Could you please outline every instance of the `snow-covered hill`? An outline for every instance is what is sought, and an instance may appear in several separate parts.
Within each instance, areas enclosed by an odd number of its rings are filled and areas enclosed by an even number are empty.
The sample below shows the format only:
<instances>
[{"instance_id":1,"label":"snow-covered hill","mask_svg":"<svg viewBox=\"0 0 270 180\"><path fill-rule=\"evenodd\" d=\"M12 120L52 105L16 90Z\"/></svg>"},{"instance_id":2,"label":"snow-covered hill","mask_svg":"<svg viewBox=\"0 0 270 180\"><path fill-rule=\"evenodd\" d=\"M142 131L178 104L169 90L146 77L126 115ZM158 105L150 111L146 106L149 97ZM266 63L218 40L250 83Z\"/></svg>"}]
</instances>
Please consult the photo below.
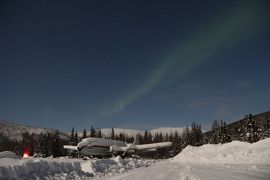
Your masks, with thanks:
<instances>
[{"instance_id":1,"label":"snow-covered hill","mask_svg":"<svg viewBox=\"0 0 270 180\"><path fill-rule=\"evenodd\" d=\"M167 127L161 127L163 128L154 129L147 131L150 132L153 137L156 133L162 133L163 136L167 135L166 134L166 132L169 136L171 133L175 133L176 130L180 135L182 133L184 128L180 127L179 128ZM136 136L137 133L144 135L145 131L141 130L128 129L118 128L114 128L114 132L117 136L118 135L121 133L125 135L132 136L132 137ZM111 136L112 130L111 128L102 128L101 131L103 136L107 137Z\"/></svg>"},{"instance_id":2,"label":"snow-covered hill","mask_svg":"<svg viewBox=\"0 0 270 180\"><path fill-rule=\"evenodd\" d=\"M4 121L0 121L0 135L3 135L9 139L16 140L21 140L22 138L21 134L25 132L27 132L30 134L34 133L38 134L43 133L53 133L57 130L56 129L52 129L36 127L21 125ZM166 132L169 136L170 134L175 132L176 131L180 134L182 133L184 128L180 127L181 128L165 127L163 128L153 129L149 131L153 137L156 133L162 133L163 136L167 135L166 134ZM114 128L114 131L115 135L119 135L121 133L125 135L130 137L134 137L139 133L143 135L145 131L141 130L130 129L118 128ZM112 128L101 128L102 137L110 137L112 132ZM60 137L66 139L68 139L70 132L57 131L60 133ZM82 137L83 132L79 131L77 136ZM89 135L91 130L87 130L87 134Z\"/></svg>"},{"instance_id":3,"label":"snow-covered hill","mask_svg":"<svg viewBox=\"0 0 270 180\"><path fill-rule=\"evenodd\" d=\"M36 133L34 134L47 133L55 133L56 131L56 129L42 128L29 126L21 125L4 121L0 121L0 134L4 136L9 139L14 140L18 140L18 141L22 140L22 138L21 134L28 132L29 134ZM67 139L69 138L68 134L64 132L58 131L61 139Z\"/></svg>"},{"instance_id":4,"label":"snow-covered hill","mask_svg":"<svg viewBox=\"0 0 270 180\"><path fill-rule=\"evenodd\" d=\"M165 136L167 132L168 135L175 133L176 130L177 132L180 136L185 128L183 127L176 127L178 128L170 127L161 127L163 128L159 128L150 130L151 134L154 135L157 133L162 133L163 136Z\"/></svg>"},{"instance_id":5,"label":"snow-covered hill","mask_svg":"<svg viewBox=\"0 0 270 180\"><path fill-rule=\"evenodd\" d=\"M136 134L140 133L141 135L144 131L137 130L131 129L115 128L113 128L114 130L115 135L119 135L121 133L127 136L133 137L137 135ZM101 132L104 137L110 137L112 132L112 129L110 128L101 128Z\"/></svg>"}]
</instances>

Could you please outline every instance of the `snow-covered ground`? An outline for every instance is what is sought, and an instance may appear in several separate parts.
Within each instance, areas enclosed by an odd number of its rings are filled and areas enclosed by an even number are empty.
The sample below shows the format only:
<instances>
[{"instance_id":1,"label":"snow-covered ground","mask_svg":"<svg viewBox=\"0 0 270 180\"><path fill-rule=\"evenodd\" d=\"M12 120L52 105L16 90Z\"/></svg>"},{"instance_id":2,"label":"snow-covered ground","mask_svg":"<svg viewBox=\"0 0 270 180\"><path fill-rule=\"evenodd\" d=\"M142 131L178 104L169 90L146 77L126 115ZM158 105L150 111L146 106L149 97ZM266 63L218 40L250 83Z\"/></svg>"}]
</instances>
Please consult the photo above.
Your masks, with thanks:
<instances>
[{"instance_id":1,"label":"snow-covered ground","mask_svg":"<svg viewBox=\"0 0 270 180\"><path fill-rule=\"evenodd\" d=\"M119 156L115 158L105 159L92 159L86 160L78 159L56 158L27 158L23 159L3 158L0 159L0 179L23 179L27 180L32 179L89 179L95 177L106 176L126 172L135 169L135 168L146 167L155 162L154 160L148 160L129 158L123 159Z\"/></svg>"},{"instance_id":2,"label":"snow-covered ground","mask_svg":"<svg viewBox=\"0 0 270 180\"><path fill-rule=\"evenodd\" d=\"M241 142L233 142L226 144L210 145L206 145L199 147L186 147L180 154L173 158L168 160L161 160L156 162L152 160L133 159L133 158L122 159L119 157L108 159L87 160L59 158L60 159L36 159L32 158L26 159L16 159L6 158L0 159L0 179L93 179L100 179L98 180L109 179L115 180L122 179L139 180L143 179L178 180L196 180L200 179L205 180L213 180L242 179L240 180L270 179L270 138L252 144Z\"/></svg>"},{"instance_id":3,"label":"snow-covered ground","mask_svg":"<svg viewBox=\"0 0 270 180\"><path fill-rule=\"evenodd\" d=\"M226 164L228 165L215 164L209 165L211 164L186 164L180 163L173 161L169 161L167 162L163 162L157 163L153 165L148 168L135 170L129 173L126 173L113 176L97 178L99 180L104 180L108 179L113 180L146 180L150 179L157 180L256 180L260 179L265 180L270 180L270 164L258 164L254 165L238 164Z\"/></svg>"},{"instance_id":4,"label":"snow-covered ground","mask_svg":"<svg viewBox=\"0 0 270 180\"><path fill-rule=\"evenodd\" d=\"M174 180L229 180L254 180L261 179L270 180L270 138L269 138L253 144L235 141L227 144L210 145L210 144L199 147L193 147L189 146L182 151L179 155L169 160L157 163L147 168L135 170L131 172L109 177L110 180L139 180L144 179L167 180L167 179ZM108 179L104 177L100 179Z\"/></svg>"}]
</instances>

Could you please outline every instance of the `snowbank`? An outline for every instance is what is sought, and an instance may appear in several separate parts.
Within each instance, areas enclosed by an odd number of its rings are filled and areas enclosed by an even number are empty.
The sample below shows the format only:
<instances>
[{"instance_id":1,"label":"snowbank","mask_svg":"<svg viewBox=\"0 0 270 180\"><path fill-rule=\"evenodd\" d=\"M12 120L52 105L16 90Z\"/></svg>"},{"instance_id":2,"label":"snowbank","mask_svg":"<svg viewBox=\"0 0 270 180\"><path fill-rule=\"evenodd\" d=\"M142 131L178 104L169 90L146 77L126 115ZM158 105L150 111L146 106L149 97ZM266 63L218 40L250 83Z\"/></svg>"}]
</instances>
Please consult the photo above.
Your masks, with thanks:
<instances>
[{"instance_id":1,"label":"snowbank","mask_svg":"<svg viewBox=\"0 0 270 180\"><path fill-rule=\"evenodd\" d=\"M244 142L234 141L230 143L213 145L214 144L207 144L200 147L196 147L190 146L186 147L182 152L172 159L175 161L183 163L202 164L202 163L213 164L218 164L216 163L223 164L270 164L270 138L268 138L252 144Z\"/></svg>"},{"instance_id":2,"label":"snowbank","mask_svg":"<svg viewBox=\"0 0 270 180\"><path fill-rule=\"evenodd\" d=\"M0 158L8 158L19 159L21 158L14 153L15 152L7 151L3 151L1 152L0 153Z\"/></svg>"},{"instance_id":3,"label":"snowbank","mask_svg":"<svg viewBox=\"0 0 270 180\"><path fill-rule=\"evenodd\" d=\"M59 159L47 158L36 158L20 159L2 158L0 161L0 172L1 178L6 179L88 179L94 176L101 176L110 175L123 172L126 172L132 169L140 167L146 167L155 161L127 158L129 159L123 159L120 157L115 157L117 158L105 159L87 160L75 159L57 158Z\"/></svg>"}]
</instances>

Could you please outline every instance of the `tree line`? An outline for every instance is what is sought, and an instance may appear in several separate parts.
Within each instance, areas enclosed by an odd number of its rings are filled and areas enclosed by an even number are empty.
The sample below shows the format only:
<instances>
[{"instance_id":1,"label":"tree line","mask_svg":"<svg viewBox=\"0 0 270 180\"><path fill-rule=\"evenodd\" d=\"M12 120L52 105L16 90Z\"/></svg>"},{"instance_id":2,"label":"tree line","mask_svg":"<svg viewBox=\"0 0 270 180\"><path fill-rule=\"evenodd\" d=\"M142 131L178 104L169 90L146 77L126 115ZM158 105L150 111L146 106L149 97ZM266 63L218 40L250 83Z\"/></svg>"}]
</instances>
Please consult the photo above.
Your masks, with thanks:
<instances>
[{"instance_id":1,"label":"tree line","mask_svg":"<svg viewBox=\"0 0 270 180\"><path fill-rule=\"evenodd\" d=\"M139 143L142 144L169 141L174 143L171 148L160 149L156 152L150 152L141 156L155 157L162 158L171 157L177 154L189 145L196 146L200 146L204 144L212 144L227 143L235 140L253 143L265 138L270 137L270 112L268 112L253 116L252 114L245 115L244 118L233 123L227 124L223 121L214 120L210 130L206 132L202 132L201 125L194 122L189 126L186 127L181 134L177 131L168 134L168 133L163 134L160 132L153 134L146 130L143 134L138 134ZM70 155L70 152L63 149L63 144L77 145L83 138L92 137L102 138L102 134L101 129L95 129L92 125L88 133L85 128L81 136L72 128L69 139L60 138L58 130L53 133L36 134L34 133L30 134L27 132L23 133L21 141L13 141L0 134L0 143L1 141L0 151L9 150L21 155L26 152L33 156L42 157L56 157ZM124 141L131 144L134 140L134 137L122 133L116 134L112 127L110 136L105 138Z\"/></svg>"},{"instance_id":2,"label":"tree line","mask_svg":"<svg viewBox=\"0 0 270 180\"><path fill-rule=\"evenodd\" d=\"M68 140L60 139L58 130L53 133L42 133L38 134L34 133L31 134L27 132L22 133L22 139L21 141L15 140L10 140L2 135L3 145L0 146L0 151L4 151L7 150L12 151L21 156L25 153L32 156L39 157L58 157L68 154L63 150L63 145L68 143Z\"/></svg>"}]
</instances>

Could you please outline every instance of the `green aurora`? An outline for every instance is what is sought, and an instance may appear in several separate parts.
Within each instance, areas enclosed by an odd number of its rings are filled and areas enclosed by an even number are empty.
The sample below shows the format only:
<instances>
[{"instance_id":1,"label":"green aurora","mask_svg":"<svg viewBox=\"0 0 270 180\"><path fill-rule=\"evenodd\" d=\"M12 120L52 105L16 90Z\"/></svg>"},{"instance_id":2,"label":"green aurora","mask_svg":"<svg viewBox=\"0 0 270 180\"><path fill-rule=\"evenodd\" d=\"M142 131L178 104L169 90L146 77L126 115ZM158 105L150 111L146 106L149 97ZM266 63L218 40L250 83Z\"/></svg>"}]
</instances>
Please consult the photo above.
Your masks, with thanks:
<instances>
[{"instance_id":1,"label":"green aurora","mask_svg":"<svg viewBox=\"0 0 270 180\"><path fill-rule=\"evenodd\" d=\"M120 97L114 102L101 108L101 114L107 118L122 111L123 109L148 93L172 72L176 73L178 77L185 77L192 73L197 68L204 63L209 62L212 56L223 52L226 48L234 45L244 39L248 38L261 28L258 23L262 18L266 18L260 13L260 8L251 3L251 6L242 8L242 9L229 15L223 20L209 24L205 23L203 27L198 28L194 33L190 33L189 40L185 42L180 42L178 46L164 57L160 59L157 68L158 71L152 73L146 77L142 84L130 91L127 95Z\"/></svg>"}]
</instances>

